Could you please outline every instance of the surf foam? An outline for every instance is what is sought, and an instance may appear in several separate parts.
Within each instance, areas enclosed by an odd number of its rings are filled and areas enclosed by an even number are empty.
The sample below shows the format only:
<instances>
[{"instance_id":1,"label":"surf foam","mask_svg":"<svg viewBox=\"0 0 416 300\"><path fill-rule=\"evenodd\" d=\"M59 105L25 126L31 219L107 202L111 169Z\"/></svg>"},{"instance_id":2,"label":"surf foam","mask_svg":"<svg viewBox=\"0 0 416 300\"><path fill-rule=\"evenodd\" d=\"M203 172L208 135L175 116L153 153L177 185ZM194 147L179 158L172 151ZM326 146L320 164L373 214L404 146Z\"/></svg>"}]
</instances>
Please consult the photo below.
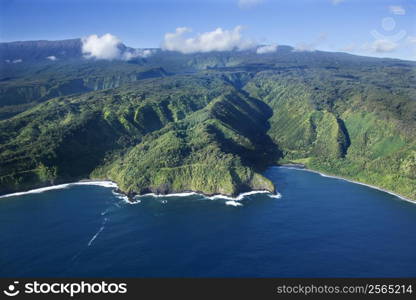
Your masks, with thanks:
<instances>
[{"instance_id":1,"label":"surf foam","mask_svg":"<svg viewBox=\"0 0 416 300\"><path fill-rule=\"evenodd\" d=\"M88 247L90 247L94 241L102 231L103 231L108 220L108 218L104 218L104 220L101 227L100 228L97 232L91 239L88 243Z\"/></svg>"},{"instance_id":2,"label":"surf foam","mask_svg":"<svg viewBox=\"0 0 416 300\"><path fill-rule=\"evenodd\" d=\"M121 193L119 193L113 190L112 193L115 197L121 200L126 203L129 203L129 200L127 196Z\"/></svg>"},{"instance_id":3,"label":"surf foam","mask_svg":"<svg viewBox=\"0 0 416 300\"><path fill-rule=\"evenodd\" d=\"M177 193L163 194L149 193L141 195L136 195L135 198L148 197L160 198L161 197L183 197L195 195L202 195L195 192L185 192L181 193Z\"/></svg>"},{"instance_id":4,"label":"surf foam","mask_svg":"<svg viewBox=\"0 0 416 300\"><path fill-rule=\"evenodd\" d=\"M273 194L266 190L259 190L242 193L236 197L232 197L220 194L209 196L200 193L194 192L187 192L177 193L163 194L149 193L135 196L134 201L130 201L126 195L117 192L113 190L112 192L114 196L126 203L131 204L136 204L141 202L140 198L149 196L157 198L164 197L186 197L196 195L201 196L207 199L213 200L222 199L230 201L240 201L244 199L244 197L256 194L267 194L269 197L278 199L282 197L280 193ZM110 188L118 188L117 184L111 181L81 181L70 183L57 185L29 190L30 191L18 192L4 195L0 196L0 198L4 198L25 195L30 194L41 193L52 190L63 189L73 186L82 185L92 185L105 187Z\"/></svg>"},{"instance_id":5,"label":"surf foam","mask_svg":"<svg viewBox=\"0 0 416 300\"><path fill-rule=\"evenodd\" d=\"M266 194L272 198L276 198L278 199L282 197L280 193L274 194L273 194L266 190L255 190L257 191L252 191L239 194L237 197L232 197L220 194L209 196L200 193L194 192L187 192L177 193L163 194L149 193L141 195L136 195L135 198L136 201L131 202L130 200L129 203L131 204L135 204L138 199L145 197L152 197L156 198L165 197L183 197L192 196L196 195L201 196L206 199L214 200L223 199L221 200L234 201L240 201L244 199L246 197L251 195L260 194Z\"/></svg>"},{"instance_id":6,"label":"surf foam","mask_svg":"<svg viewBox=\"0 0 416 300\"><path fill-rule=\"evenodd\" d=\"M282 197L282 193L281 195L278 191L276 194L269 195L269 197L277 199L281 199Z\"/></svg>"},{"instance_id":7,"label":"surf foam","mask_svg":"<svg viewBox=\"0 0 416 300\"><path fill-rule=\"evenodd\" d=\"M53 190L64 189L72 186L81 185L92 185L105 187L116 188L118 187L116 183L109 181L82 181L78 182L68 183L66 184L54 185L47 187L40 188L34 189L28 191L20 192L13 193L0 196L0 198L4 198L18 196L30 194L35 194Z\"/></svg>"},{"instance_id":8,"label":"surf foam","mask_svg":"<svg viewBox=\"0 0 416 300\"><path fill-rule=\"evenodd\" d=\"M243 206L243 204L239 202L232 200L228 200L230 201L226 201L225 204L231 206L237 207L239 206Z\"/></svg>"}]
</instances>

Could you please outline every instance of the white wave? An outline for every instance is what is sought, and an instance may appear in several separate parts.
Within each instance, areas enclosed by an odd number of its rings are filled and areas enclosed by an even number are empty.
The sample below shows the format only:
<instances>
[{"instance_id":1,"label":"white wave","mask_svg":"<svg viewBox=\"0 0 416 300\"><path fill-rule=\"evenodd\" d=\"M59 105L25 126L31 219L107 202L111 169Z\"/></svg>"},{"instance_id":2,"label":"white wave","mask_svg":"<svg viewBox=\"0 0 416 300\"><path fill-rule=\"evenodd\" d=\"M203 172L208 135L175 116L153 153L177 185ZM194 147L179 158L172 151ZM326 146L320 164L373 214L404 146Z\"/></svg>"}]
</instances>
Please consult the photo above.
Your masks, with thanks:
<instances>
[{"instance_id":1,"label":"white wave","mask_svg":"<svg viewBox=\"0 0 416 300\"><path fill-rule=\"evenodd\" d=\"M42 193L48 191L60 189L64 189L72 186L79 185L94 185L99 186L116 188L117 184L113 182L109 181L82 181L78 182L68 183L66 184L54 185L46 187L34 189L28 191L20 192L13 193L0 196L0 198L4 198L18 196L30 194Z\"/></svg>"},{"instance_id":2,"label":"white wave","mask_svg":"<svg viewBox=\"0 0 416 300\"><path fill-rule=\"evenodd\" d=\"M407 198L401 195L385 189L379 187L348 179L342 177L329 175L316 171L304 168L300 168L283 166L275 166L272 168L279 168L294 169L318 174L323 177L335 179L344 181L356 184L361 185L374 189L387 193L396 197L400 199L411 203L416 204L416 201L409 198Z\"/></svg>"},{"instance_id":3,"label":"white wave","mask_svg":"<svg viewBox=\"0 0 416 300\"><path fill-rule=\"evenodd\" d=\"M104 230L105 226L101 226L99 230L92 238L88 243L88 247L91 246L94 241L103 230Z\"/></svg>"},{"instance_id":4,"label":"white wave","mask_svg":"<svg viewBox=\"0 0 416 300\"><path fill-rule=\"evenodd\" d=\"M273 195L273 194L266 190L255 190L257 191L252 191L239 194L237 197L232 197L220 194L215 195L211 196L206 196L204 197L212 200L221 199L226 199L230 201L239 201L243 200L246 196L248 196L256 194L264 194Z\"/></svg>"},{"instance_id":5,"label":"white wave","mask_svg":"<svg viewBox=\"0 0 416 300\"><path fill-rule=\"evenodd\" d=\"M232 200L228 200L230 201L226 201L225 204L230 206L239 207L237 206L242 206L244 205L239 202Z\"/></svg>"},{"instance_id":6,"label":"white wave","mask_svg":"<svg viewBox=\"0 0 416 300\"><path fill-rule=\"evenodd\" d=\"M135 195L134 200L130 199L126 196L122 194L120 194L113 192L113 194L118 195L117 197L122 200L123 203L131 205L137 204L141 203L140 196ZM119 204L118 206L120 207Z\"/></svg>"},{"instance_id":7,"label":"white wave","mask_svg":"<svg viewBox=\"0 0 416 300\"><path fill-rule=\"evenodd\" d=\"M115 197L121 200L123 201L121 202L130 203L129 199L128 198L125 194L120 193L114 190L113 189L112 193Z\"/></svg>"},{"instance_id":8,"label":"white wave","mask_svg":"<svg viewBox=\"0 0 416 300\"><path fill-rule=\"evenodd\" d=\"M108 220L108 218L104 218L104 220L101 227L100 228L97 232L91 239L88 243L88 247L90 247L94 241L102 231L103 231Z\"/></svg>"},{"instance_id":9,"label":"white wave","mask_svg":"<svg viewBox=\"0 0 416 300\"><path fill-rule=\"evenodd\" d=\"M121 200L125 203L126 203L130 202L127 196L121 195L117 197L117 198Z\"/></svg>"},{"instance_id":10,"label":"white wave","mask_svg":"<svg viewBox=\"0 0 416 300\"><path fill-rule=\"evenodd\" d=\"M40 188L22 192L18 192L4 195L0 196L0 198L2 198L18 196L29 194L33 194L40 193L47 191L66 188L70 186L70 184L63 184L59 185L56 185L48 187Z\"/></svg>"},{"instance_id":11,"label":"white wave","mask_svg":"<svg viewBox=\"0 0 416 300\"><path fill-rule=\"evenodd\" d=\"M268 195L272 198L278 199L282 198L282 194L278 192L276 194Z\"/></svg>"},{"instance_id":12,"label":"white wave","mask_svg":"<svg viewBox=\"0 0 416 300\"><path fill-rule=\"evenodd\" d=\"M163 194L149 193L141 195L137 195L136 198L144 197L148 197L149 196L157 198L162 197L183 197L195 195L201 195L195 192L184 192L182 193L177 193Z\"/></svg>"},{"instance_id":13,"label":"white wave","mask_svg":"<svg viewBox=\"0 0 416 300\"><path fill-rule=\"evenodd\" d=\"M273 198L280 198L279 193L275 194L275 195L266 190L259 190L242 193L236 197L232 197L220 194L209 196L200 193L194 192L185 192L179 193L161 194L149 193L135 196L135 201L130 201L126 195L117 192L113 190L112 193L119 199L126 203L130 204L134 204L142 202L138 198L149 196L157 198L164 197L185 197L189 196L198 195L210 200L223 199L233 201L239 201L244 199L244 197L256 194L267 194ZM82 185L92 185L105 187L110 188L118 188L117 184L111 181L100 181L82 181L45 187L22 192L13 193L0 196L2 198L25 195L29 194L40 193L52 190L63 189L73 186Z\"/></svg>"},{"instance_id":14,"label":"white wave","mask_svg":"<svg viewBox=\"0 0 416 300\"><path fill-rule=\"evenodd\" d=\"M122 194L118 194L120 195L116 195L116 197L124 202L129 202L129 200L127 196Z\"/></svg>"},{"instance_id":15,"label":"white wave","mask_svg":"<svg viewBox=\"0 0 416 300\"><path fill-rule=\"evenodd\" d=\"M136 200L131 201L133 200L128 200L124 202L127 204L132 205L141 203L141 200L139 199L134 199Z\"/></svg>"},{"instance_id":16,"label":"white wave","mask_svg":"<svg viewBox=\"0 0 416 300\"><path fill-rule=\"evenodd\" d=\"M113 188L117 188L118 186L115 182L109 181L79 181L81 182L70 183L73 185L92 185L106 187Z\"/></svg>"},{"instance_id":17,"label":"white wave","mask_svg":"<svg viewBox=\"0 0 416 300\"><path fill-rule=\"evenodd\" d=\"M141 195L136 195L134 199L138 199L144 197L153 197L157 198L164 197L184 197L196 195L201 196L206 199L214 200L221 199L231 201L239 201L243 200L246 196L248 196L256 194L266 194L273 198L281 198L281 197L280 193L274 194L266 190L254 190L256 191L252 191L239 194L237 197L233 197L221 194L217 194L210 196L205 195L201 193L193 192L172 193L168 194L161 194L149 193Z\"/></svg>"}]
</instances>

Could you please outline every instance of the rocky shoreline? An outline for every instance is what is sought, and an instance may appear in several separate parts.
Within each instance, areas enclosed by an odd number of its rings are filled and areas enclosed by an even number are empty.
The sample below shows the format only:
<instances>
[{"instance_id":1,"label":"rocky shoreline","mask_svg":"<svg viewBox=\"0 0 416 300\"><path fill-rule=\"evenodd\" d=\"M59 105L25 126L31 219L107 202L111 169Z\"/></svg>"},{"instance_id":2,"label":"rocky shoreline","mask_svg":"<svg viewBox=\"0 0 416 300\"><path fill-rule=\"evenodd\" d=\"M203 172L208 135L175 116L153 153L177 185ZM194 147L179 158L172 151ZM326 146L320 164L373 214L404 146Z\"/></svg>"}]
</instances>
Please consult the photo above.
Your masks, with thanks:
<instances>
[{"instance_id":1,"label":"rocky shoreline","mask_svg":"<svg viewBox=\"0 0 416 300\"><path fill-rule=\"evenodd\" d=\"M182 191L165 191L164 193L160 193L157 191L153 191L150 189L141 194L133 192L127 193L119 188L116 182L110 180L90 179L83 179L75 182L69 182L56 185L48 185L24 191L19 191L7 194L1 195L0 194L0 198L5 198L22 195L34 193L41 193L49 190L62 189L72 186L77 185L97 185L106 187L110 187L114 188L114 192L121 195L125 196L127 201L131 203L135 203L135 197L145 196L164 197L178 196L191 195L191 194L200 195L210 199L222 198L230 200L240 200L246 195L260 193L270 193L273 197L280 198L280 194L276 192L276 190L271 191L263 189L261 190L252 190L239 193L235 195L215 194L208 194L201 191L184 190Z\"/></svg>"}]
</instances>

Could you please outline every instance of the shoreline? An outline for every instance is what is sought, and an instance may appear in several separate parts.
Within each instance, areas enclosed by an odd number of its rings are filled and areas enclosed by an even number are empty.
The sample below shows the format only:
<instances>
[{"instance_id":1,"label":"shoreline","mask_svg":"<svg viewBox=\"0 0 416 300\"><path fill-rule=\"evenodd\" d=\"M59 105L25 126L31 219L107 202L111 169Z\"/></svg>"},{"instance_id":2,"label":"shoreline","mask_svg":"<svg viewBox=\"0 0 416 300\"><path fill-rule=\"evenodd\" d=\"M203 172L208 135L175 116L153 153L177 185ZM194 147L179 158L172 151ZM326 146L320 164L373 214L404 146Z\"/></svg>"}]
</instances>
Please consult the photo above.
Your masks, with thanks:
<instances>
[{"instance_id":1,"label":"shoreline","mask_svg":"<svg viewBox=\"0 0 416 300\"><path fill-rule=\"evenodd\" d=\"M153 197L157 198L164 197L183 197L195 195L198 195L211 200L222 199L229 201L229 205L235 205L239 201L243 200L245 196L256 194L267 194L272 198L281 198L282 196L279 192L273 193L267 190L254 190L238 194L236 197L220 194L206 194L200 191L186 191L163 194L149 193L143 194L129 195L120 190L118 186L115 182L108 180L80 179L80 181L48 186L29 190L2 195L0 195L0 199L31 194L41 193L52 190L64 189L72 186L83 185L93 185L114 188L117 195L126 202L130 204L134 204L140 202L140 197ZM339 176L326 174L309 168L302 164L287 163L285 164L271 166L268 168L281 168L294 169L318 174L325 177L341 180L375 189L387 193L396 197L403 201L409 202L416 205L416 200L414 200L389 190L372 185Z\"/></svg>"},{"instance_id":2,"label":"shoreline","mask_svg":"<svg viewBox=\"0 0 416 300\"><path fill-rule=\"evenodd\" d=\"M203 193L199 191L187 191L164 194L149 193L143 194L137 194L133 196L127 194L120 190L118 186L115 182L108 180L103 180L83 179L79 181L37 188L25 191L11 193L3 195L0 195L0 199L31 194L35 194L42 193L47 191L63 189L73 186L86 185L92 185L113 188L113 193L117 194L119 198L130 204L140 203L139 197L153 197L157 198L162 197L181 197L194 195L198 195L211 200L220 199L228 200L228 205L238 206L235 201L241 201L246 196L257 194L269 194L270 197L278 199L282 197L280 193L273 193L267 190L254 190L238 194L236 197L220 194L213 194L211 195Z\"/></svg>"},{"instance_id":3,"label":"shoreline","mask_svg":"<svg viewBox=\"0 0 416 300\"><path fill-rule=\"evenodd\" d=\"M338 176L322 173L318 171L307 168L305 165L299 164L281 164L283 165L273 166L271 168L277 167L278 168L282 168L293 169L310 172L318 174L324 177L336 179L346 181L352 183L361 185L374 189L387 193L396 197L403 201L409 202L413 204L416 204L416 200L411 199L399 194L392 191L368 184ZM302 167L298 167L294 165L299 165Z\"/></svg>"},{"instance_id":4,"label":"shoreline","mask_svg":"<svg viewBox=\"0 0 416 300\"><path fill-rule=\"evenodd\" d=\"M72 186L81 185L92 185L117 188L118 187L116 183L108 180L96 180L84 179L79 181L55 185L51 185L24 191L11 193L2 195L0 195L0 199L2 198L6 198L24 195L29 194L33 194L42 193L47 191L54 190L64 189Z\"/></svg>"},{"instance_id":5,"label":"shoreline","mask_svg":"<svg viewBox=\"0 0 416 300\"><path fill-rule=\"evenodd\" d=\"M267 190L252 190L252 191L241 193L234 197L226 195L220 194L213 194L211 195L200 192L192 191L188 191L173 193L164 194L148 193L134 196L135 199L143 197L153 197L157 198L164 197L182 197L194 195L198 195L211 200L219 199L223 199L231 201L239 201L243 200L245 196L257 194L267 194L273 198L282 198L281 194L277 192L274 194Z\"/></svg>"}]
</instances>

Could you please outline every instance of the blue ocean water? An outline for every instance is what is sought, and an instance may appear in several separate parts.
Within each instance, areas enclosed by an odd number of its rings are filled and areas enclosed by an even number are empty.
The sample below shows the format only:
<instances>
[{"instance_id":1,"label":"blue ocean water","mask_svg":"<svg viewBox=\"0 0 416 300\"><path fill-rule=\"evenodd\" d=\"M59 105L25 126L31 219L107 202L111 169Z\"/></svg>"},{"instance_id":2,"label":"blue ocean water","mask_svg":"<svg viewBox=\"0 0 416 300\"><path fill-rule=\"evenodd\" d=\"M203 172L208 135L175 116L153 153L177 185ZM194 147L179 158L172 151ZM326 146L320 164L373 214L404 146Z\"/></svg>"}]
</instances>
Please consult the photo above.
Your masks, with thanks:
<instances>
[{"instance_id":1,"label":"blue ocean water","mask_svg":"<svg viewBox=\"0 0 416 300\"><path fill-rule=\"evenodd\" d=\"M261 194L247 196L238 207L227 205L223 199L211 200L198 196L158 198L144 197L135 205L128 204L113 194L112 189L98 186L74 186L64 189L0 199L0 277L36 276L61 277L84 276L117 277L405 277L416 277L416 205L399 199L392 195L363 186L301 170L272 167L265 173L277 186L283 198L277 199Z\"/></svg>"}]
</instances>

